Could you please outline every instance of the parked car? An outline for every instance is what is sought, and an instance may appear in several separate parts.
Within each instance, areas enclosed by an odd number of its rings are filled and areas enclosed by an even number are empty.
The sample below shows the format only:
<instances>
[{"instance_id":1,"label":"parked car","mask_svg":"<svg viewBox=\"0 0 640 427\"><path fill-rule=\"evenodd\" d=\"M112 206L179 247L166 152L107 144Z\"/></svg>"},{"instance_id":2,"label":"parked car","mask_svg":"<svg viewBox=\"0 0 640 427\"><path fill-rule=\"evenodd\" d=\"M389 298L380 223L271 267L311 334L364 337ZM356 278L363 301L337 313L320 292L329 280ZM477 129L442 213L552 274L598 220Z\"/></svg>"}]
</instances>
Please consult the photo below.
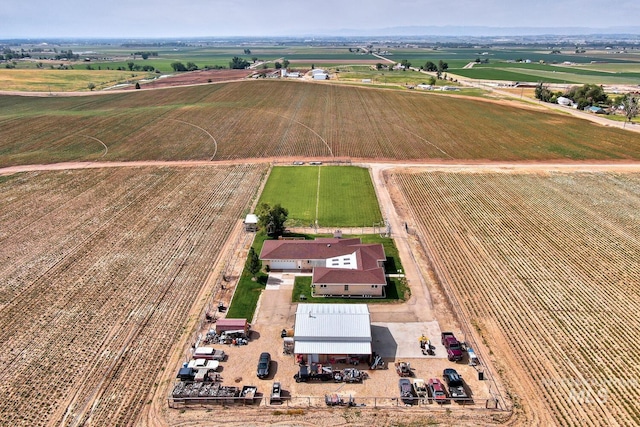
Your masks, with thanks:
<instances>
[{"instance_id":1,"label":"parked car","mask_svg":"<svg viewBox=\"0 0 640 427\"><path fill-rule=\"evenodd\" d=\"M257 367L257 377L261 379L268 377L270 368L271 358L270 353L264 352L260 355Z\"/></svg>"},{"instance_id":2,"label":"parked car","mask_svg":"<svg viewBox=\"0 0 640 427\"><path fill-rule=\"evenodd\" d=\"M434 402L441 404L448 402L448 398L445 387L439 379L435 378L431 378L428 382L428 386L430 397Z\"/></svg>"},{"instance_id":3,"label":"parked car","mask_svg":"<svg viewBox=\"0 0 640 427\"><path fill-rule=\"evenodd\" d=\"M450 397L455 400L458 399L464 399L469 398L465 390L464 380L462 378L455 369L448 368L443 370L443 377L448 386L449 392Z\"/></svg>"},{"instance_id":4,"label":"parked car","mask_svg":"<svg viewBox=\"0 0 640 427\"><path fill-rule=\"evenodd\" d=\"M399 387L400 395L402 402L408 405L412 405L417 403L417 400L414 394L411 382L408 378L399 378Z\"/></svg>"}]
</instances>

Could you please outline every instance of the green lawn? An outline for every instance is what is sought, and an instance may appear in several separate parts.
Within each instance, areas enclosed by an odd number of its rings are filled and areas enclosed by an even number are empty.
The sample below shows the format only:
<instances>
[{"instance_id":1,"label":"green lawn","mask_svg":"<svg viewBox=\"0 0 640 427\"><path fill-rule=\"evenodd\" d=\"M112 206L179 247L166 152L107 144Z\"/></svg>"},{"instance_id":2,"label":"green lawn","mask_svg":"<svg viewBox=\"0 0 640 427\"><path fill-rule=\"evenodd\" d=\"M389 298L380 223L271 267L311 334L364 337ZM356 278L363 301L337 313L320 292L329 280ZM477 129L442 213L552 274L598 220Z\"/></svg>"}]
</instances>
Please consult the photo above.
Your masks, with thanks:
<instances>
[{"instance_id":1,"label":"green lawn","mask_svg":"<svg viewBox=\"0 0 640 427\"><path fill-rule=\"evenodd\" d=\"M319 225L324 227L333 226L371 226L382 221L378 203L368 169L357 167L331 166L320 167L320 184L318 218Z\"/></svg>"},{"instance_id":2,"label":"green lawn","mask_svg":"<svg viewBox=\"0 0 640 427\"><path fill-rule=\"evenodd\" d=\"M291 167L287 166L273 168L258 203L266 202L272 205L279 203L289 211L287 226L310 226L317 220L320 227L344 227L367 226L383 221L370 177L368 169L348 166L305 166ZM318 179L320 183L318 194Z\"/></svg>"},{"instance_id":3,"label":"green lawn","mask_svg":"<svg viewBox=\"0 0 640 427\"><path fill-rule=\"evenodd\" d=\"M271 171L267 182L260 197L259 203L265 202L271 205L280 204L289 211L287 225L292 226L307 226L315 221L319 167L273 167Z\"/></svg>"},{"instance_id":4,"label":"green lawn","mask_svg":"<svg viewBox=\"0 0 640 427\"><path fill-rule=\"evenodd\" d=\"M227 312L227 317L232 318L244 318L251 322L260 296L266 285L268 275L263 272L259 273L256 281L252 280L250 273L244 269L236 288L234 295ZM252 246L259 255L264 242L268 238L266 234L258 233L255 237Z\"/></svg>"}]
</instances>

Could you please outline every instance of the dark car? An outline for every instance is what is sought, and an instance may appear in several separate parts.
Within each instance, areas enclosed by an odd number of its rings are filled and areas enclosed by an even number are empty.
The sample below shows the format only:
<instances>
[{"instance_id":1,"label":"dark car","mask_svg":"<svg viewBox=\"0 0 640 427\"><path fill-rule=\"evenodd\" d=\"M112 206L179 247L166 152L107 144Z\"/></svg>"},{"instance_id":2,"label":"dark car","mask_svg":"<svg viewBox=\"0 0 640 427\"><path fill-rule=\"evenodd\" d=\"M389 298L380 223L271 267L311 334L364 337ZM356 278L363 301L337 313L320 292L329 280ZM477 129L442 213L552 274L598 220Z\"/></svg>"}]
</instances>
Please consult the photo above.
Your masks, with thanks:
<instances>
[{"instance_id":1,"label":"dark car","mask_svg":"<svg viewBox=\"0 0 640 427\"><path fill-rule=\"evenodd\" d=\"M449 394L452 399L464 399L469 398L465 390L464 381L454 368L448 368L443 370L443 377L449 389Z\"/></svg>"},{"instance_id":2,"label":"dark car","mask_svg":"<svg viewBox=\"0 0 640 427\"><path fill-rule=\"evenodd\" d=\"M415 404L417 399L414 394L412 385L409 379L405 378L401 378L399 381L399 387L400 395L402 402L407 405L411 405Z\"/></svg>"},{"instance_id":3,"label":"dark car","mask_svg":"<svg viewBox=\"0 0 640 427\"><path fill-rule=\"evenodd\" d=\"M269 375L269 371L271 360L270 353L266 352L262 352L260 356L257 367L257 377L262 379L265 378Z\"/></svg>"},{"instance_id":4,"label":"dark car","mask_svg":"<svg viewBox=\"0 0 640 427\"><path fill-rule=\"evenodd\" d=\"M431 399L435 402L440 404L448 402L448 397L445 390L444 386L439 379L435 378L431 378L428 382L428 388Z\"/></svg>"}]
</instances>

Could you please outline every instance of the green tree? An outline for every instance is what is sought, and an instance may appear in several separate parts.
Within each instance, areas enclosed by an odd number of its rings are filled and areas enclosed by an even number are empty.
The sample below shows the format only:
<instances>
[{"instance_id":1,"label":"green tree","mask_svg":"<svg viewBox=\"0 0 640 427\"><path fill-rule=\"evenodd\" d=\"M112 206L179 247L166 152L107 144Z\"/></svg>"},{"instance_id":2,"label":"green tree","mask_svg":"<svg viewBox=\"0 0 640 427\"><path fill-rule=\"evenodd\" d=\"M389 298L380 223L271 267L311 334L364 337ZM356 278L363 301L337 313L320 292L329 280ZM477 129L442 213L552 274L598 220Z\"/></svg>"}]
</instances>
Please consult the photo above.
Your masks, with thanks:
<instances>
[{"instance_id":1,"label":"green tree","mask_svg":"<svg viewBox=\"0 0 640 427\"><path fill-rule=\"evenodd\" d=\"M376 66L376 70L378 70L378 71L382 69L383 65L382 63L377 63Z\"/></svg>"},{"instance_id":2,"label":"green tree","mask_svg":"<svg viewBox=\"0 0 640 427\"><path fill-rule=\"evenodd\" d=\"M259 58L255 56L254 56L251 58L253 63L256 63L257 62Z\"/></svg>"},{"instance_id":3,"label":"green tree","mask_svg":"<svg viewBox=\"0 0 640 427\"><path fill-rule=\"evenodd\" d=\"M425 64L425 66L423 68L427 71L432 72L437 71L438 68L437 68L436 64L431 61L427 61Z\"/></svg>"},{"instance_id":4,"label":"green tree","mask_svg":"<svg viewBox=\"0 0 640 427\"><path fill-rule=\"evenodd\" d=\"M171 63L171 66L174 71L174 72L178 72L187 71L187 69L183 63L178 61Z\"/></svg>"},{"instance_id":5,"label":"green tree","mask_svg":"<svg viewBox=\"0 0 640 427\"><path fill-rule=\"evenodd\" d=\"M438 71L443 72L447 70L448 68L448 63L447 63L442 60L441 59L438 63L437 68Z\"/></svg>"},{"instance_id":6,"label":"green tree","mask_svg":"<svg viewBox=\"0 0 640 427\"><path fill-rule=\"evenodd\" d=\"M87 86L90 91L93 91L95 89L96 85L92 82L89 82Z\"/></svg>"},{"instance_id":7,"label":"green tree","mask_svg":"<svg viewBox=\"0 0 640 427\"><path fill-rule=\"evenodd\" d=\"M278 61L277 61L274 63L275 69L280 69L282 68L282 64Z\"/></svg>"},{"instance_id":8,"label":"green tree","mask_svg":"<svg viewBox=\"0 0 640 427\"><path fill-rule=\"evenodd\" d=\"M436 84L436 80L435 77L431 76L430 77L428 80L428 84L432 86Z\"/></svg>"},{"instance_id":9,"label":"green tree","mask_svg":"<svg viewBox=\"0 0 640 427\"><path fill-rule=\"evenodd\" d=\"M245 266L245 267L251 274L254 279L260 271L262 267L262 265L258 255L252 246L249 251Z\"/></svg>"},{"instance_id":10,"label":"green tree","mask_svg":"<svg viewBox=\"0 0 640 427\"><path fill-rule=\"evenodd\" d=\"M608 98L602 86L594 84L586 84L580 87L576 86L569 89L564 95L566 97L573 100L577 105L578 109L583 109L590 106L608 103Z\"/></svg>"},{"instance_id":11,"label":"green tree","mask_svg":"<svg viewBox=\"0 0 640 427\"><path fill-rule=\"evenodd\" d=\"M198 70L198 66L195 63L191 62L187 62L186 67L188 71L193 71Z\"/></svg>"},{"instance_id":12,"label":"green tree","mask_svg":"<svg viewBox=\"0 0 640 427\"><path fill-rule=\"evenodd\" d=\"M136 82L135 87L135 89L141 89L140 83L138 82Z\"/></svg>"},{"instance_id":13,"label":"green tree","mask_svg":"<svg viewBox=\"0 0 640 427\"><path fill-rule=\"evenodd\" d=\"M536 99L538 99L544 102L549 102L554 95L553 94L549 89L548 86L544 85L541 81L536 87L535 91L535 95Z\"/></svg>"},{"instance_id":14,"label":"green tree","mask_svg":"<svg viewBox=\"0 0 640 427\"><path fill-rule=\"evenodd\" d=\"M256 214L259 218L258 223L259 227L265 230L269 236L277 237L282 235L284 231L284 224L288 216L288 210L279 204L272 207L267 203L261 203L256 209Z\"/></svg>"},{"instance_id":15,"label":"green tree","mask_svg":"<svg viewBox=\"0 0 640 427\"><path fill-rule=\"evenodd\" d=\"M233 57L231 62L229 63L229 67L232 69L243 69L247 68L250 64L249 62L244 59L240 58L236 56L237 57Z\"/></svg>"},{"instance_id":16,"label":"green tree","mask_svg":"<svg viewBox=\"0 0 640 427\"><path fill-rule=\"evenodd\" d=\"M133 71L135 64L135 63L130 61L128 62L127 63L127 64L129 71Z\"/></svg>"},{"instance_id":17,"label":"green tree","mask_svg":"<svg viewBox=\"0 0 640 427\"><path fill-rule=\"evenodd\" d=\"M623 99L621 104L625 113L627 119L624 126L626 126L627 121L631 122L636 115L638 115L640 104L640 95L629 93Z\"/></svg>"},{"instance_id":18,"label":"green tree","mask_svg":"<svg viewBox=\"0 0 640 427\"><path fill-rule=\"evenodd\" d=\"M411 67L411 63L406 59L403 59L400 64L405 68L403 69L409 69Z\"/></svg>"},{"instance_id":19,"label":"green tree","mask_svg":"<svg viewBox=\"0 0 640 427\"><path fill-rule=\"evenodd\" d=\"M282 63L282 67L286 69L288 69L289 65L290 65L290 61L286 59L284 59Z\"/></svg>"}]
</instances>

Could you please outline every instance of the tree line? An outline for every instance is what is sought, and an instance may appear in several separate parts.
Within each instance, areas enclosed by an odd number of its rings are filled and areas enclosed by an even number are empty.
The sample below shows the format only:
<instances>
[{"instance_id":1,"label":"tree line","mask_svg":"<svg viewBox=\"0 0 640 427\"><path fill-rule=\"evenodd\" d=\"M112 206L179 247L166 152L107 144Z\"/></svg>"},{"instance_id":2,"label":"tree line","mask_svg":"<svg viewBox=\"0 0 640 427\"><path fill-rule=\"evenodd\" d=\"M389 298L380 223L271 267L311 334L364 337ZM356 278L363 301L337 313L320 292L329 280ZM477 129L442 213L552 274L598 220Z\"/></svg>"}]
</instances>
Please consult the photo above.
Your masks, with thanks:
<instances>
[{"instance_id":1,"label":"tree line","mask_svg":"<svg viewBox=\"0 0 640 427\"><path fill-rule=\"evenodd\" d=\"M593 106L618 108L624 112L626 118L629 122L637 115L640 101L640 94L636 93L629 93L611 98L605 93L604 89L601 85L591 84L586 84L582 86L573 86L564 91L553 91L546 85L541 82L535 87L535 97L543 102L553 103L557 103L559 97L563 97L572 101L576 106L580 110Z\"/></svg>"}]
</instances>

